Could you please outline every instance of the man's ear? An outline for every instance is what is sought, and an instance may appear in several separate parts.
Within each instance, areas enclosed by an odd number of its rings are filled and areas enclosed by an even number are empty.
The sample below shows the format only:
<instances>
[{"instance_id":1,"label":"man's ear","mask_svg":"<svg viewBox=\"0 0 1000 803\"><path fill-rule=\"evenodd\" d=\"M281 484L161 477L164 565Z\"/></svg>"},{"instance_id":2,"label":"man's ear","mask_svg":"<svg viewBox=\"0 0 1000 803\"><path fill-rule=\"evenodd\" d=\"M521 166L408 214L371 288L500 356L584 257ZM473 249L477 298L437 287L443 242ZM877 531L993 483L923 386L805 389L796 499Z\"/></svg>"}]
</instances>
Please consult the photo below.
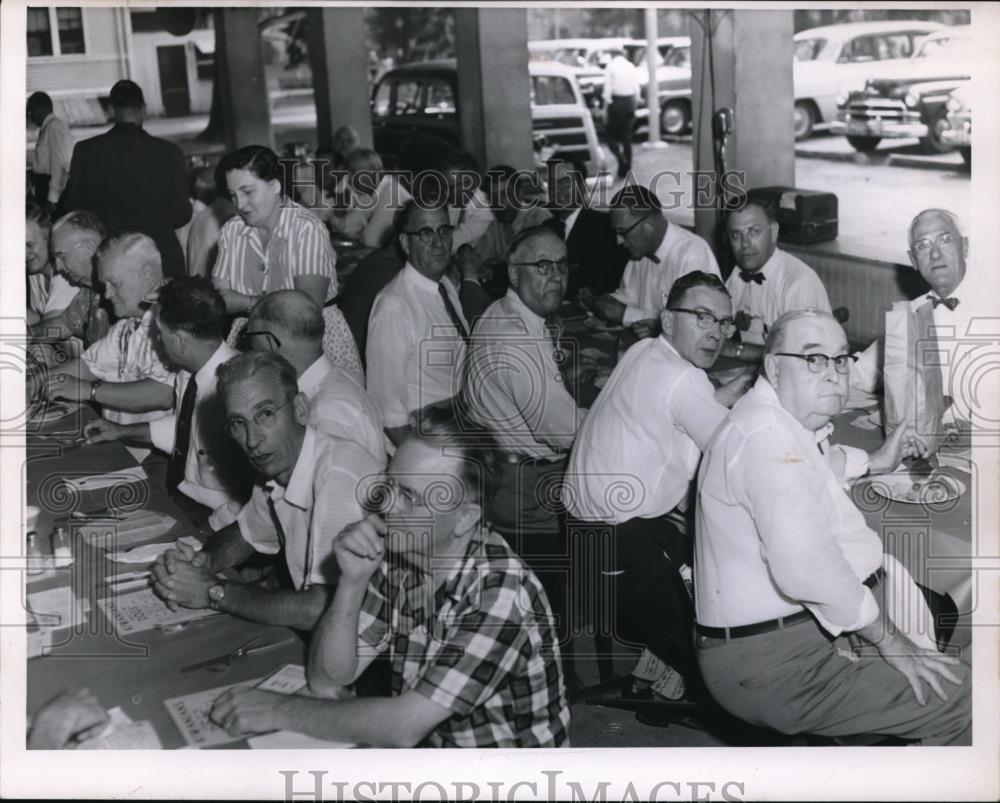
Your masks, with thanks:
<instances>
[{"instance_id":1,"label":"man's ear","mask_svg":"<svg viewBox=\"0 0 1000 803\"><path fill-rule=\"evenodd\" d=\"M518 269L514 265L509 265L507 269L508 274L509 284L513 289L517 290L519 286L520 278Z\"/></svg>"},{"instance_id":2,"label":"man's ear","mask_svg":"<svg viewBox=\"0 0 1000 803\"><path fill-rule=\"evenodd\" d=\"M666 308L660 312L660 320L663 333L668 339L672 337L673 319L672 313Z\"/></svg>"},{"instance_id":3,"label":"man's ear","mask_svg":"<svg viewBox=\"0 0 1000 803\"><path fill-rule=\"evenodd\" d=\"M780 226L776 221L769 224L772 241L776 246L778 241Z\"/></svg>"},{"instance_id":4,"label":"man's ear","mask_svg":"<svg viewBox=\"0 0 1000 803\"><path fill-rule=\"evenodd\" d=\"M408 239L407 235L403 234L399 234L398 239L402 250L408 261L408 258L410 253Z\"/></svg>"},{"instance_id":5,"label":"man's ear","mask_svg":"<svg viewBox=\"0 0 1000 803\"><path fill-rule=\"evenodd\" d=\"M962 246L962 250L963 258L967 259L969 251L969 237L961 237Z\"/></svg>"},{"instance_id":6,"label":"man's ear","mask_svg":"<svg viewBox=\"0 0 1000 803\"><path fill-rule=\"evenodd\" d=\"M907 254L913 268L919 270L918 263L914 252L912 249L908 249Z\"/></svg>"},{"instance_id":7,"label":"man's ear","mask_svg":"<svg viewBox=\"0 0 1000 803\"><path fill-rule=\"evenodd\" d=\"M309 400L305 393L298 392L292 401L296 422L301 425L305 426L308 422L310 409Z\"/></svg>"},{"instance_id":8,"label":"man's ear","mask_svg":"<svg viewBox=\"0 0 1000 803\"><path fill-rule=\"evenodd\" d=\"M479 503L473 502L468 502L462 506L461 511L456 522L454 537L459 537L479 525L482 520L483 512L482 507Z\"/></svg>"},{"instance_id":9,"label":"man's ear","mask_svg":"<svg viewBox=\"0 0 1000 803\"><path fill-rule=\"evenodd\" d=\"M763 366L765 375L772 387L777 389L779 377L778 361L772 353L764 356Z\"/></svg>"}]
</instances>

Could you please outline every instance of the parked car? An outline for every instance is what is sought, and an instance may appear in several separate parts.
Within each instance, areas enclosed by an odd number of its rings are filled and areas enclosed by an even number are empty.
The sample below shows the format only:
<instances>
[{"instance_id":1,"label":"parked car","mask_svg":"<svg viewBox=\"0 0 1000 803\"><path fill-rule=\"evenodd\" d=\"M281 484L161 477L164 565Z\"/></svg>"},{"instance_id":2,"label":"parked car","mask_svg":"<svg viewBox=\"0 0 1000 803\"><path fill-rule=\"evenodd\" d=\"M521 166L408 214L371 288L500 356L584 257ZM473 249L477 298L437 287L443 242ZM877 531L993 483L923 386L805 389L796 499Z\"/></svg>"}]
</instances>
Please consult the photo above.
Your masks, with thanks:
<instances>
[{"instance_id":1,"label":"parked car","mask_svg":"<svg viewBox=\"0 0 1000 803\"><path fill-rule=\"evenodd\" d=\"M971 83L965 83L954 90L946 101L945 106L947 110L946 118L949 126L941 131L941 139L950 145L958 147L966 166L971 164Z\"/></svg>"},{"instance_id":2,"label":"parked car","mask_svg":"<svg viewBox=\"0 0 1000 803\"><path fill-rule=\"evenodd\" d=\"M692 118L690 37L661 37L656 40L657 60L656 72L661 134L675 136L689 132ZM632 40L626 44L626 55L645 72L647 40Z\"/></svg>"},{"instance_id":3,"label":"parked car","mask_svg":"<svg viewBox=\"0 0 1000 803\"><path fill-rule=\"evenodd\" d=\"M796 140L805 140L815 131L831 128L837 120L837 98L840 93L863 89L867 80L877 76L888 62L904 62L914 54L925 36L945 28L942 24L934 22L902 20L848 23L819 27L802 31L794 36L794 128Z\"/></svg>"},{"instance_id":4,"label":"parked car","mask_svg":"<svg viewBox=\"0 0 1000 803\"><path fill-rule=\"evenodd\" d=\"M589 38L537 40L527 42L531 61L544 62L556 62L572 69L577 80L586 105L599 117L603 104L602 93L605 68L610 61L612 51L625 48L625 44L631 40L624 37L610 38Z\"/></svg>"},{"instance_id":5,"label":"parked car","mask_svg":"<svg viewBox=\"0 0 1000 803\"><path fill-rule=\"evenodd\" d=\"M953 90L971 80L970 61L972 44L969 26L956 26L927 37L911 61L885 68L878 78L869 79L862 90L848 93L838 100L838 124L833 130L846 134L849 143L857 150L864 152L872 151L883 138L919 138L925 151L938 154L954 147L942 138L942 134L948 127L946 102Z\"/></svg>"},{"instance_id":6,"label":"parked car","mask_svg":"<svg viewBox=\"0 0 1000 803\"><path fill-rule=\"evenodd\" d=\"M374 87L371 103L374 147L383 157L387 167L416 170L434 167L442 148L462 147L457 104L457 64L455 59L441 59L401 66L386 73ZM551 62L529 62L530 85L525 88L530 94L533 135L536 147L576 156L586 162L592 175L606 168L606 156L598 141L593 121L584 102L571 68Z\"/></svg>"}]
</instances>

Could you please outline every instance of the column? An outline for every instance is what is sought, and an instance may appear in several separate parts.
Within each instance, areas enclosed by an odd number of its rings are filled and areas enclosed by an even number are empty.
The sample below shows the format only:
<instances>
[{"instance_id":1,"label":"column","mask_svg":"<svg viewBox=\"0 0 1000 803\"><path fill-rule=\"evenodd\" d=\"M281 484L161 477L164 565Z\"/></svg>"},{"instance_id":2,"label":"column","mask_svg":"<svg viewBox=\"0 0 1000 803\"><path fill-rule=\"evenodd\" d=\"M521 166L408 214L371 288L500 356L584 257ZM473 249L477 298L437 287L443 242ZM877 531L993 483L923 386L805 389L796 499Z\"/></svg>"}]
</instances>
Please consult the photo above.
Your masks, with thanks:
<instances>
[{"instance_id":1,"label":"column","mask_svg":"<svg viewBox=\"0 0 1000 803\"><path fill-rule=\"evenodd\" d=\"M256 8L223 8L216 12L216 65L221 68L221 75L216 75L216 81L221 81L218 99L221 105L226 148L233 149L252 144L274 147L268 95L263 63L258 25L258 12Z\"/></svg>"}]
</instances>

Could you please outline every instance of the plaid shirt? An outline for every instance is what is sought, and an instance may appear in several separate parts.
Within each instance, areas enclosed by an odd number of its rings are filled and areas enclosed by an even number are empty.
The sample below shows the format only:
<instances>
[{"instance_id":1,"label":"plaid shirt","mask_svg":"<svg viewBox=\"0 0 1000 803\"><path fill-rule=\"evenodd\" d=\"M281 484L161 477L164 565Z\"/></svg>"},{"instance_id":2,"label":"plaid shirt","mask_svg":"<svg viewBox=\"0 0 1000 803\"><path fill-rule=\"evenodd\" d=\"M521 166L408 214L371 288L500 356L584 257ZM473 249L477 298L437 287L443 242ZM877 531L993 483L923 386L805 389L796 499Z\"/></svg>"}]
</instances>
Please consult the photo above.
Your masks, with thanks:
<instances>
[{"instance_id":1,"label":"plaid shirt","mask_svg":"<svg viewBox=\"0 0 1000 803\"><path fill-rule=\"evenodd\" d=\"M392 696L412 689L453 713L438 725L419 746L428 747L551 747L568 745L569 709L566 700L553 617L543 589L537 578L498 535L485 529L472 538L465 553L441 587L435 590L430 576L398 562L386 561L370 582L359 618L359 638L363 654L388 650L392 666Z\"/></svg>"}]
</instances>

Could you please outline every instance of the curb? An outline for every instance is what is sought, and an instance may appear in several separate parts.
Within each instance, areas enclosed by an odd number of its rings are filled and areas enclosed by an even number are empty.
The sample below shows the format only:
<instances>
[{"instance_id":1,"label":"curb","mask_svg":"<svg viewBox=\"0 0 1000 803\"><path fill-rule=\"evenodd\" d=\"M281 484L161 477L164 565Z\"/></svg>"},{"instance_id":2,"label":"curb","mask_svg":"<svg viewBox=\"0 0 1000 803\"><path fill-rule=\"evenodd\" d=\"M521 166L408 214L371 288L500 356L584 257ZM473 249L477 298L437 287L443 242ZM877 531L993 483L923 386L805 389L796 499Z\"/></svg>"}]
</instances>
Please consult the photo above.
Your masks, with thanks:
<instances>
[{"instance_id":1,"label":"curb","mask_svg":"<svg viewBox=\"0 0 1000 803\"><path fill-rule=\"evenodd\" d=\"M888 166L907 167L921 169L941 170L951 172L967 172L963 162L947 162L939 161L931 157L923 157L915 155L896 154L886 151L875 151L874 155L857 152L844 153L840 152L827 152L795 148L795 158L802 158L851 163L862 165L880 163Z\"/></svg>"}]
</instances>

